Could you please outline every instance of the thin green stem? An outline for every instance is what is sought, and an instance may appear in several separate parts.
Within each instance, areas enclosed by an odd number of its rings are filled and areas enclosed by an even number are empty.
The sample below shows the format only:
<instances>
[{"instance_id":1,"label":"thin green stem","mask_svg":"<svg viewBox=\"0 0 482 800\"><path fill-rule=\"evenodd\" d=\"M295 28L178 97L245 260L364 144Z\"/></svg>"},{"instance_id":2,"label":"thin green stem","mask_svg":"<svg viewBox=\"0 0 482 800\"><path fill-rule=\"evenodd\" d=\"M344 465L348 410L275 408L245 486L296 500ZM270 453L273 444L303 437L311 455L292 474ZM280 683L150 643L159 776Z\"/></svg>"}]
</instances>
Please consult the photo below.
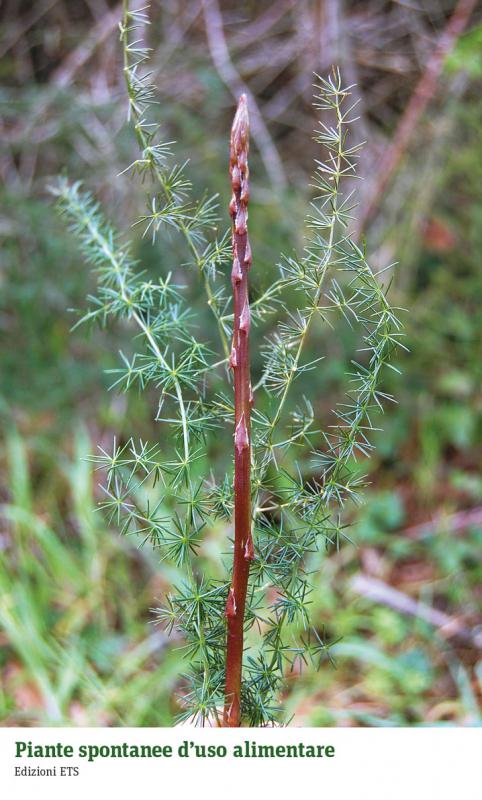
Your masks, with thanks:
<instances>
[{"instance_id":1,"label":"thin green stem","mask_svg":"<svg viewBox=\"0 0 482 800\"><path fill-rule=\"evenodd\" d=\"M337 118L338 150L336 161L336 170L333 177L334 184L332 208L326 254L319 278L317 290L306 319L306 323L302 331L292 366L274 416L270 423L267 438L266 452L271 451L273 447L273 438L274 432L279 422L295 376L298 370L300 360L312 322L318 309L324 286L324 281L331 259L335 229L337 218L337 205L343 155L342 150L342 133L343 121L338 101L336 107Z\"/></svg>"},{"instance_id":2,"label":"thin green stem","mask_svg":"<svg viewBox=\"0 0 482 800\"><path fill-rule=\"evenodd\" d=\"M123 47L124 76L128 94L130 110L134 121L134 128L137 140L142 151L146 150L149 144L148 140L142 126L142 121L135 100L135 93L131 76L132 66L129 56L129 17L130 7L129 0L123 0L123 17L121 25L121 40ZM223 323L209 279L203 266L203 261L185 223L180 219L179 228L183 235L193 256L204 285L208 300L208 304L216 320L221 342L226 358L229 358L229 343ZM159 166L154 162L151 167L168 201L172 201L173 197L172 193Z\"/></svg>"}]
</instances>

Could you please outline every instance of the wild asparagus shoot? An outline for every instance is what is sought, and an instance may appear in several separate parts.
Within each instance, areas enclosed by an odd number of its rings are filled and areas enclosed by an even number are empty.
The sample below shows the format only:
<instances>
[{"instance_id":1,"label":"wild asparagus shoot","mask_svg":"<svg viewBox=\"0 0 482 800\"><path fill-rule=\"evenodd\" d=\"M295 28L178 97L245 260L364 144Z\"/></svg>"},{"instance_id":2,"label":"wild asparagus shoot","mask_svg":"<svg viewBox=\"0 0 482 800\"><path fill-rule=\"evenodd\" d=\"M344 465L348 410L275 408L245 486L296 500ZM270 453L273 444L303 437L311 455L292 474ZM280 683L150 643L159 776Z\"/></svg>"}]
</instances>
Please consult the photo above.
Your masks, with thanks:
<instances>
[{"instance_id":1,"label":"wild asparagus shoot","mask_svg":"<svg viewBox=\"0 0 482 800\"><path fill-rule=\"evenodd\" d=\"M227 632L226 677L224 724L229 727L239 726L241 711L241 680L245 608L250 562L255 558L251 529L251 414L252 394L249 353L249 338L251 319L249 303L248 278L252 260L247 227L248 217L249 183L248 155L249 147L249 122L246 95L242 95L239 101L231 132L230 149L230 172L232 191L231 203L233 262L231 275L234 319L232 348L229 363L234 375L234 503L235 529L233 572L226 607Z\"/></svg>"}]
</instances>

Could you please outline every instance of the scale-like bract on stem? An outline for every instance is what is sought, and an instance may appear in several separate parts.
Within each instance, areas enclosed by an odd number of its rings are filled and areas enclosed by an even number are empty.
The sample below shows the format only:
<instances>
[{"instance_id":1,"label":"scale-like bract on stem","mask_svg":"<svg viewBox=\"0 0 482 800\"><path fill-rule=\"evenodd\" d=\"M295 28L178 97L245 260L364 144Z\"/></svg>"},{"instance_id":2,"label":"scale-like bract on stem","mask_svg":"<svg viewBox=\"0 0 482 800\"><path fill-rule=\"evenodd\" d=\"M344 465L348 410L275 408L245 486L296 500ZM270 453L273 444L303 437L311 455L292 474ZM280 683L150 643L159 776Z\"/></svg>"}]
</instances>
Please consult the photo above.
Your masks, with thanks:
<instances>
[{"instance_id":1,"label":"scale-like bract on stem","mask_svg":"<svg viewBox=\"0 0 482 800\"><path fill-rule=\"evenodd\" d=\"M184 645L187 665L182 681L179 718L201 724L260 726L283 718L278 704L286 672L309 661L318 666L329 653L321 621L309 618L311 584L306 563L320 547L337 547L346 534L345 504L357 499L364 482L353 462L371 454L373 418L390 398L380 389L381 372L400 343L400 324L384 290L382 273L374 275L362 250L349 237L354 204L344 192L345 177L354 175L358 148L349 144L351 112L350 89L343 87L338 71L318 81L315 105L323 114L314 138L323 150L313 180L315 195L306 224L306 247L301 255L282 258L279 278L251 300L247 287L252 254L248 238L248 116L246 99L241 96L232 129L230 161L232 231L216 238L216 198L193 199L185 166L172 165L171 144L163 142L148 113L156 94L143 67L147 54L137 31L147 23L145 11L132 11L125 0L121 37L130 115L141 152L130 170L146 179L148 209L139 222L156 241L173 229L185 249L182 266L197 273L213 322L213 332L195 323L186 287L174 284L170 273L147 277L87 191L63 178L53 188L58 205L97 274L98 288L82 321L106 324L120 320L131 325L132 339L113 374L115 390L149 389L158 395L154 415L163 432L154 444L131 437L92 457L105 476L103 506L110 522L125 534L137 536L141 544L149 542L180 576L155 616L170 631L175 628ZM313 361L307 357L308 340L336 320L360 331L360 353L351 363L349 396L336 407L326 432L322 433L309 396L297 400L293 384L316 367L323 370L322 356ZM220 520L226 525L234 518L234 559L211 571L205 542ZM264 367L255 384L256 408L250 379L249 341L269 312L277 317L261 351ZM233 450L234 474L212 458L212 442L226 433L225 445ZM233 377L234 404L225 386Z\"/></svg>"}]
</instances>

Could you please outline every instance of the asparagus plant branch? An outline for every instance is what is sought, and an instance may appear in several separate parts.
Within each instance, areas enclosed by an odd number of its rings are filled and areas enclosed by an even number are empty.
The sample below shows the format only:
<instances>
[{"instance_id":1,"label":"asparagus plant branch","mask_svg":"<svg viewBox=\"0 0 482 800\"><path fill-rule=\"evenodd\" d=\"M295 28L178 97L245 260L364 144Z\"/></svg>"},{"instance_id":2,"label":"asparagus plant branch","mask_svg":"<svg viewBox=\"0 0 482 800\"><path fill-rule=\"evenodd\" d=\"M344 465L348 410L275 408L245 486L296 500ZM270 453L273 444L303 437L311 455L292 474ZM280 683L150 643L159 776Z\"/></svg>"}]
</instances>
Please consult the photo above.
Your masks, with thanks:
<instances>
[{"instance_id":1,"label":"asparagus plant branch","mask_svg":"<svg viewBox=\"0 0 482 800\"><path fill-rule=\"evenodd\" d=\"M131 41L131 33L137 30L147 19L143 9L131 12L129 0L123 0L123 16L120 25L120 39L122 44L124 76L129 100L129 117L133 123L137 140L142 153L142 159L134 163L138 169L141 165L149 170L161 188L169 205L173 204L176 199L171 182L172 173L165 173L162 166L162 160L154 142L157 126L153 126L144 120L144 112L151 101L149 91L151 87L146 84L144 77L140 77L138 68L147 58L148 50L140 45L139 41ZM179 230L185 239L204 284L209 306L216 320L221 343L227 359L229 356L229 344L216 298L211 286L202 254L198 248L188 220L178 215L177 223Z\"/></svg>"}]
</instances>

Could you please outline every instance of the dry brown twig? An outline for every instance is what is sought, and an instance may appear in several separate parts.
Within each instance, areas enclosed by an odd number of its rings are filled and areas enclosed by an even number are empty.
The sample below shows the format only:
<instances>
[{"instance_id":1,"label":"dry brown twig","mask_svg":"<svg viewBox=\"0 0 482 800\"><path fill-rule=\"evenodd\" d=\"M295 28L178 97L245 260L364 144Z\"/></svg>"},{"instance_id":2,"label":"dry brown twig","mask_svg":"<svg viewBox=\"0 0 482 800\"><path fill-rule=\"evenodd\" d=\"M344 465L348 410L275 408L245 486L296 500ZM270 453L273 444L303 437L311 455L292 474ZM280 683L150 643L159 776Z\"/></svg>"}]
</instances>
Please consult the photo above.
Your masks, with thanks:
<instances>
[{"instance_id":1,"label":"dry brown twig","mask_svg":"<svg viewBox=\"0 0 482 800\"><path fill-rule=\"evenodd\" d=\"M73 80L76 74L87 62L99 46L111 35L118 25L120 13L120 6L107 12L96 24L87 36L65 59L53 73L50 79L50 84L57 91L65 89ZM46 96L41 96L37 103L33 106L31 113L27 118L26 123L22 120L8 131L2 132L5 142L14 143L22 139L29 140L33 137L38 143L51 137L52 133L49 126L45 126L45 133L39 133L40 122L52 106L56 98L56 91Z\"/></svg>"},{"instance_id":2,"label":"dry brown twig","mask_svg":"<svg viewBox=\"0 0 482 800\"><path fill-rule=\"evenodd\" d=\"M108 11L99 19L88 35L65 59L53 74L50 82L55 86L61 89L69 85L77 71L87 62L97 47L103 43L118 26L121 11L119 5Z\"/></svg>"},{"instance_id":3,"label":"dry brown twig","mask_svg":"<svg viewBox=\"0 0 482 800\"><path fill-rule=\"evenodd\" d=\"M422 620L437 628L442 636L448 639L456 637L469 643L478 649L482 648L482 634L469 628L456 618L450 616L445 613L411 597L380 580L359 572L350 580L350 587L353 592L375 602L389 607L400 613Z\"/></svg>"},{"instance_id":4,"label":"dry brown twig","mask_svg":"<svg viewBox=\"0 0 482 800\"><path fill-rule=\"evenodd\" d=\"M357 235L361 234L376 212L380 202L403 158L415 133L418 123L428 104L435 94L446 57L452 50L458 39L465 29L478 0L459 0L434 50L429 58L425 69L397 126L394 136L385 151L378 169L378 177L373 183L360 209L357 227Z\"/></svg>"},{"instance_id":5,"label":"dry brown twig","mask_svg":"<svg viewBox=\"0 0 482 800\"><path fill-rule=\"evenodd\" d=\"M56 5L59 0L47 0L43 4L39 3L33 4L30 12L24 20L20 20L17 25L14 25L12 30L8 30L2 45L0 43L0 58L4 57L34 25Z\"/></svg>"},{"instance_id":6,"label":"dry brown twig","mask_svg":"<svg viewBox=\"0 0 482 800\"><path fill-rule=\"evenodd\" d=\"M403 533L410 538L417 539L421 539L428 535L434 534L437 530L446 528L453 532L460 532L472 526L478 526L482 525L482 507L477 507L472 509L460 511L453 514L447 515L439 514L433 518L425 522L405 529Z\"/></svg>"}]
</instances>

